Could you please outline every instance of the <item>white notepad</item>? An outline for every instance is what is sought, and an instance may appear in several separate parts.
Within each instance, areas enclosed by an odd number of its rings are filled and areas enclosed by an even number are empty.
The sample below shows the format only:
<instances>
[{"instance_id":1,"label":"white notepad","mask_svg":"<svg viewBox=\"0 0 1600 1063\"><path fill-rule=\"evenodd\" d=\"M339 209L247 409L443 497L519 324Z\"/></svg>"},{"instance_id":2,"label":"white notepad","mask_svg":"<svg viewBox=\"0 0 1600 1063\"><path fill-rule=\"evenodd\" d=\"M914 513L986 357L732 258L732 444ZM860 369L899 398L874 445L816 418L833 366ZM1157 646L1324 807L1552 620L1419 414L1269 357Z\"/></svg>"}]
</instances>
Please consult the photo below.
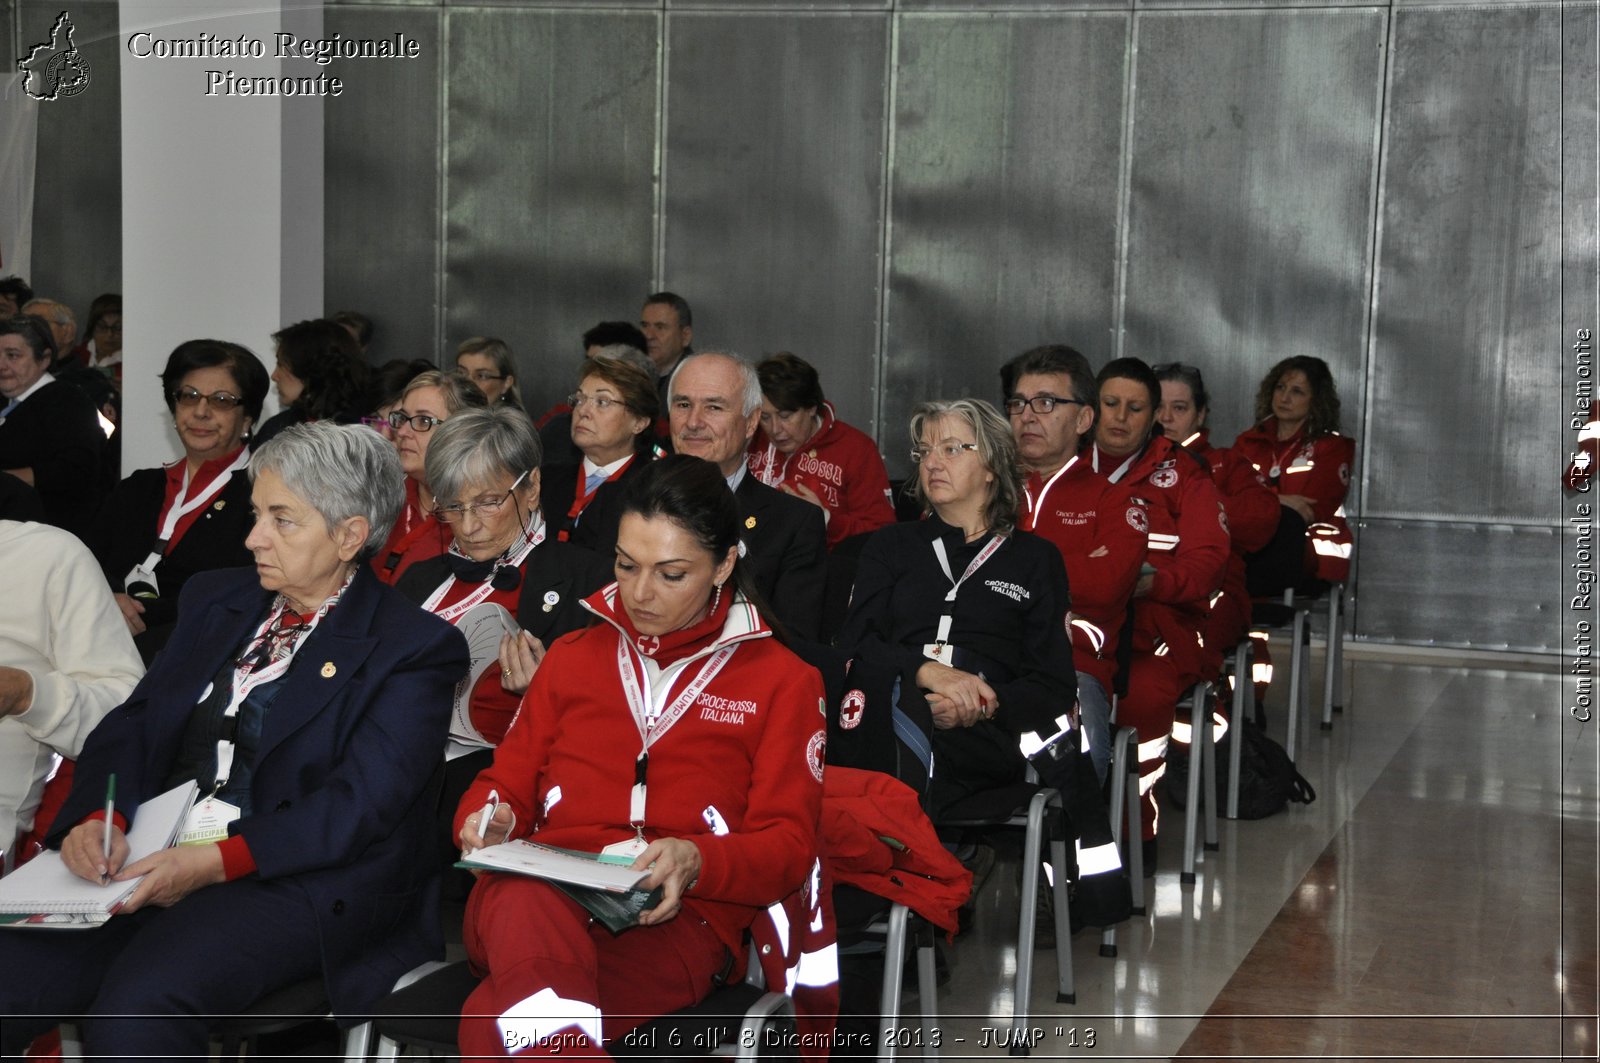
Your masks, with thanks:
<instances>
[{"instance_id":1,"label":"white notepad","mask_svg":"<svg viewBox=\"0 0 1600 1063\"><path fill-rule=\"evenodd\" d=\"M546 846L524 838L474 850L459 862L456 866L515 873L613 892L634 890L652 872L630 869L631 857L626 860Z\"/></svg>"},{"instance_id":2,"label":"white notepad","mask_svg":"<svg viewBox=\"0 0 1600 1063\"><path fill-rule=\"evenodd\" d=\"M46 850L5 878L0 878L0 926L68 928L103 924L134 890L140 880L112 881L104 885L79 877L66 868L58 851ZM191 780L143 803L136 810L127 835L130 852L124 866L171 846L198 794L198 784Z\"/></svg>"}]
</instances>

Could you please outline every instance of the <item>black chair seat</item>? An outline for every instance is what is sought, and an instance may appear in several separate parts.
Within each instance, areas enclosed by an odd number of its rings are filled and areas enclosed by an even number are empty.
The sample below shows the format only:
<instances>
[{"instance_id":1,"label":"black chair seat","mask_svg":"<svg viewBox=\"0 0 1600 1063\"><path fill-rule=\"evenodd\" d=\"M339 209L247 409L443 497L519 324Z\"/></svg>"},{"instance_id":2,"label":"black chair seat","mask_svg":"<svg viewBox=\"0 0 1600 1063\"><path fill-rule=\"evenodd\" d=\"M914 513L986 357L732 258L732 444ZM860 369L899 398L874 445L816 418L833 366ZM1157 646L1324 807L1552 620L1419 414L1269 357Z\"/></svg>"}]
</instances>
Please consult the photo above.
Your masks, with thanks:
<instances>
[{"instance_id":1,"label":"black chair seat","mask_svg":"<svg viewBox=\"0 0 1600 1063\"><path fill-rule=\"evenodd\" d=\"M1295 607L1282 604L1281 601L1256 601L1252 603L1251 616L1252 624L1258 627L1287 627L1293 622Z\"/></svg>"},{"instance_id":2,"label":"black chair seat","mask_svg":"<svg viewBox=\"0 0 1600 1063\"><path fill-rule=\"evenodd\" d=\"M434 972L384 998L374 1009L374 1026L379 1033L408 1045L438 1051L455 1051L461 1012L467 998L480 981L464 960Z\"/></svg>"},{"instance_id":3,"label":"black chair seat","mask_svg":"<svg viewBox=\"0 0 1600 1063\"><path fill-rule=\"evenodd\" d=\"M296 1028L312 1021L318 1021L329 1015L330 1005L323 976L319 973L314 976L267 993L242 1014L220 1017L213 1026L211 1036L222 1041L224 1058L231 1052L236 1054L240 1046L254 1043L257 1038Z\"/></svg>"},{"instance_id":4,"label":"black chair seat","mask_svg":"<svg viewBox=\"0 0 1600 1063\"><path fill-rule=\"evenodd\" d=\"M1037 784L1018 782L1006 786L980 791L954 801L937 816L936 822L941 828L996 825L1003 823L1024 810L1033 796L1040 788Z\"/></svg>"},{"instance_id":5,"label":"black chair seat","mask_svg":"<svg viewBox=\"0 0 1600 1063\"><path fill-rule=\"evenodd\" d=\"M735 1040L746 1013L766 991L743 981L715 991L697 1004L646 1023L634 1030L609 1042L605 1047L613 1056L634 1059L680 1060L687 1054L695 1054L694 1046L716 1046Z\"/></svg>"}]
</instances>

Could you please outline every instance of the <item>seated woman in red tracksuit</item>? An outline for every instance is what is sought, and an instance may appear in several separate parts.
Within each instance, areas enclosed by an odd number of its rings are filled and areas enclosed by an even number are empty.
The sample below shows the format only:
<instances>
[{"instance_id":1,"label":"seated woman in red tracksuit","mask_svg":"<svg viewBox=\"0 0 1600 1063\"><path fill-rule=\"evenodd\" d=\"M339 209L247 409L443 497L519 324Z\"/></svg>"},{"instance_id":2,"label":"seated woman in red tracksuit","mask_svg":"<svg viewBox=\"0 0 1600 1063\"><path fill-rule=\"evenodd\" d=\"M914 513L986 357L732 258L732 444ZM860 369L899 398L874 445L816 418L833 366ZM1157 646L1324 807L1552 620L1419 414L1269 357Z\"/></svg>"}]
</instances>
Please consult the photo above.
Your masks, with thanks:
<instances>
[{"instance_id":1,"label":"seated woman in red tracksuit","mask_svg":"<svg viewBox=\"0 0 1600 1063\"><path fill-rule=\"evenodd\" d=\"M1278 525L1281 508L1278 498L1251 464L1231 449L1211 446L1206 422L1209 411L1209 398L1200 369L1179 362L1153 367L1163 391L1156 417L1166 436L1208 462L1228 520L1232 546L1221 590L1211 598L1203 634L1209 661L1220 667L1221 658L1248 633L1251 616L1251 601L1246 585L1246 557L1268 545Z\"/></svg>"},{"instance_id":2,"label":"seated woman in red tracksuit","mask_svg":"<svg viewBox=\"0 0 1600 1063\"><path fill-rule=\"evenodd\" d=\"M1255 467L1278 495L1280 504L1296 513L1307 525L1304 576L1327 582L1341 582L1347 577L1353 539L1343 509L1355 457L1355 441L1339 434L1340 402L1331 373L1324 360L1298 355L1279 362L1265 376L1256 395L1255 414L1258 423L1238 436L1232 448Z\"/></svg>"},{"instance_id":3,"label":"seated woman in red tracksuit","mask_svg":"<svg viewBox=\"0 0 1600 1063\"><path fill-rule=\"evenodd\" d=\"M1161 397L1160 383L1149 367L1139 359L1123 358L1111 361L1099 372L1099 416L1094 444L1085 455L1096 473L1113 483L1126 483L1145 504L1148 516L1148 570L1137 582L1131 607L1134 617L1126 696L1120 701L1118 722L1137 730L1140 785L1144 798L1143 831L1147 840L1156 837L1158 812L1151 789L1164 772L1166 751L1178 701L1187 689L1215 670L1203 637L1211 597L1221 588L1230 549L1226 515L1207 463L1155 429L1155 413Z\"/></svg>"},{"instance_id":4,"label":"seated woman in red tracksuit","mask_svg":"<svg viewBox=\"0 0 1600 1063\"><path fill-rule=\"evenodd\" d=\"M743 948L743 934L761 911L803 886L816 857L824 736L821 677L779 643L740 571L738 509L716 465L677 454L653 463L628 485L616 550L616 582L585 601L597 622L556 642L548 651L491 766L479 775L456 811L456 833L468 849L518 836L568 848L633 857L633 867L653 871L641 885L664 893L637 925L614 936L553 885L514 874L487 873L475 884L466 913L464 940L474 970L486 976L464 1006L459 1042L463 1057L507 1053L509 1043L585 1056L640 1023L700 1001ZM476 828L484 807L496 806L483 837Z\"/></svg>"},{"instance_id":5,"label":"seated woman in red tracksuit","mask_svg":"<svg viewBox=\"0 0 1600 1063\"><path fill-rule=\"evenodd\" d=\"M887 470L874 441L861 431L837 419L832 406L825 400L816 368L790 352L779 352L757 365L763 395L760 427L748 446L750 471L765 483L821 507L825 520L829 550L851 536L873 531L895 522Z\"/></svg>"}]
</instances>

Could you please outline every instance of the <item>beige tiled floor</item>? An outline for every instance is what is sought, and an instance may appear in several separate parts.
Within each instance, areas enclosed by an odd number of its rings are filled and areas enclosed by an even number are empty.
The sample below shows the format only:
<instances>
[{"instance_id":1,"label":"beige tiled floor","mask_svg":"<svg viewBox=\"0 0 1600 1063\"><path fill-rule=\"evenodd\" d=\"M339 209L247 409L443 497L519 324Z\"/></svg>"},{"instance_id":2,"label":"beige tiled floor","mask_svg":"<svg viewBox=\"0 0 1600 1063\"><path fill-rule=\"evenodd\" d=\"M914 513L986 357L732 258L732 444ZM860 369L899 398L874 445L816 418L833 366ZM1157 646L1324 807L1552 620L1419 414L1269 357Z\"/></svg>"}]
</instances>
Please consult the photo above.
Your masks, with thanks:
<instances>
[{"instance_id":1,"label":"beige tiled floor","mask_svg":"<svg viewBox=\"0 0 1600 1063\"><path fill-rule=\"evenodd\" d=\"M1318 790L1318 801L1260 822L1221 823L1221 852L1207 855L1195 887L1179 886L1182 818L1168 818L1148 913L1123 926L1116 960L1097 955L1098 936L1082 932L1073 941L1077 1003L1055 1003L1054 953L1038 952L1029 1023L1046 1031L1032 1054L1037 1058L1186 1058L1557 1057L1565 1049L1595 1058L1596 750L1594 734L1565 717L1561 680L1553 674L1459 669L1352 659L1346 709L1332 732L1302 731L1300 768ZM952 978L940 998L942 1054L947 1057L1004 1055L991 1030L1008 1025L1014 1008L1009 978L1015 962L1015 874L1003 865L981 898L976 927L951 948ZM1271 702L1281 738L1281 695Z\"/></svg>"}]
</instances>

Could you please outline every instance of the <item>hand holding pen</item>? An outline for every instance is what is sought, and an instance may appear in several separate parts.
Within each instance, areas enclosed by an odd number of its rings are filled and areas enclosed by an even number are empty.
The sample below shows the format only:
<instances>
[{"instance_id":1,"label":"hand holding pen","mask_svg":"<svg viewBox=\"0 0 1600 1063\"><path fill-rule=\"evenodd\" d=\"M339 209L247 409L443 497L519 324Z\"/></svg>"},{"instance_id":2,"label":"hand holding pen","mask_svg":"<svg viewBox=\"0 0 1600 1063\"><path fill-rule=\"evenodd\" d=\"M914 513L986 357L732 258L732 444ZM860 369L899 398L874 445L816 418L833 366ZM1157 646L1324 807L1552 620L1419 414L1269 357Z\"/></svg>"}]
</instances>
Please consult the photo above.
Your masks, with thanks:
<instances>
[{"instance_id":1,"label":"hand holding pen","mask_svg":"<svg viewBox=\"0 0 1600 1063\"><path fill-rule=\"evenodd\" d=\"M502 843L508 839L514 827L515 815L510 805L499 801L497 791L491 790L488 796L488 801L476 818L468 817L460 832L463 858L469 855L472 851L489 845Z\"/></svg>"},{"instance_id":2,"label":"hand holding pen","mask_svg":"<svg viewBox=\"0 0 1600 1063\"><path fill-rule=\"evenodd\" d=\"M121 871L130 853L127 841L120 827L98 818L94 818L81 823L72 829L63 841L61 855L65 866L77 877L103 884ZM109 843L110 857L105 855Z\"/></svg>"}]
</instances>

